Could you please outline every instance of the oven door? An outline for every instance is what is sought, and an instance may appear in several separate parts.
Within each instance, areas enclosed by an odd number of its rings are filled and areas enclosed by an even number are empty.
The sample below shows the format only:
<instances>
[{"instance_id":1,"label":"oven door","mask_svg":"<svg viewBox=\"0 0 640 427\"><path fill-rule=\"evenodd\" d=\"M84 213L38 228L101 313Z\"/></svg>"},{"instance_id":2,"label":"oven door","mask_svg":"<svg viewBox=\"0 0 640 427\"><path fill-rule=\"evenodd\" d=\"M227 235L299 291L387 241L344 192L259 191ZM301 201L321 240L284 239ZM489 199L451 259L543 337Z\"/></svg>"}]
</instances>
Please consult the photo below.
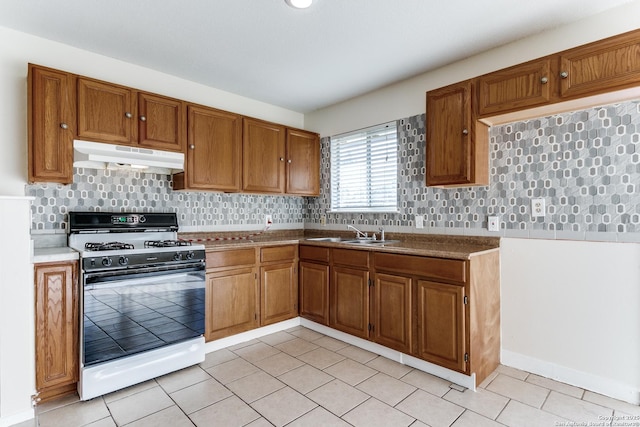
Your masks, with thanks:
<instances>
[{"instance_id":1,"label":"oven door","mask_svg":"<svg viewBox=\"0 0 640 427\"><path fill-rule=\"evenodd\" d=\"M83 293L81 303L83 322L81 326L81 365L87 367L171 345L203 335L204 331L205 285L205 263L195 263L190 265L177 265L161 267L148 267L115 271L94 272L83 274Z\"/></svg>"}]
</instances>

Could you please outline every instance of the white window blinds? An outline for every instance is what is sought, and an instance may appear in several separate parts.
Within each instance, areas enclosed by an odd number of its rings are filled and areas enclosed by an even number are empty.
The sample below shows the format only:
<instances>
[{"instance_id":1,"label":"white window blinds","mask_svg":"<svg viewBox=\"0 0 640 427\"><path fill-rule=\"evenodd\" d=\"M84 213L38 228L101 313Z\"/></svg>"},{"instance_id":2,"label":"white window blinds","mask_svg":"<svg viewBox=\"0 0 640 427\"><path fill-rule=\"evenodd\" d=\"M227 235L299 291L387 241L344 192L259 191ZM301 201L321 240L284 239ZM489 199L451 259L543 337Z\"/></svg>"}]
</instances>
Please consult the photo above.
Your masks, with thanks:
<instances>
[{"instance_id":1,"label":"white window blinds","mask_svg":"<svg viewBox=\"0 0 640 427\"><path fill-rule=\"evenodd\" d=\"M396 122L391 122L368 128L331 137L331 211L369 212L373 211L396 212L398 208L397 183L397 155L398 147Z\"/></svg>"}]
</instances>

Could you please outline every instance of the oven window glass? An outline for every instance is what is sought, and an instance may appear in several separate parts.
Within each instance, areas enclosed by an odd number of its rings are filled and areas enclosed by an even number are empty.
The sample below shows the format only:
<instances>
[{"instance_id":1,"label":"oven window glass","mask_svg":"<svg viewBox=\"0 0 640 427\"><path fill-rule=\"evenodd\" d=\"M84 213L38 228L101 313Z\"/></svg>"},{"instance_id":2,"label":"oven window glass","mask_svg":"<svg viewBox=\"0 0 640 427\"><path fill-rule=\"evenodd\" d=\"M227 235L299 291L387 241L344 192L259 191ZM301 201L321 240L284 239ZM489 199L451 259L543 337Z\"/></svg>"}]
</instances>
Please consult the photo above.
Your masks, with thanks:
<instances>
[{"instance_id":1,"label":"oven window glass","mask_svg":"<svg viewBox=\"0 0 640 427\"><path fill-rule=\"evenodd\" d=\"M102 280L95 280L89 285L85 284L83 298L84 319L83 332L83 364L87 366L146 351L200 336L204 333L205 281L203 270L184 273L165 274L153 277L135 278L135 275L128 275L120 278L106 277Z\"/></svg>"}]
</instances>

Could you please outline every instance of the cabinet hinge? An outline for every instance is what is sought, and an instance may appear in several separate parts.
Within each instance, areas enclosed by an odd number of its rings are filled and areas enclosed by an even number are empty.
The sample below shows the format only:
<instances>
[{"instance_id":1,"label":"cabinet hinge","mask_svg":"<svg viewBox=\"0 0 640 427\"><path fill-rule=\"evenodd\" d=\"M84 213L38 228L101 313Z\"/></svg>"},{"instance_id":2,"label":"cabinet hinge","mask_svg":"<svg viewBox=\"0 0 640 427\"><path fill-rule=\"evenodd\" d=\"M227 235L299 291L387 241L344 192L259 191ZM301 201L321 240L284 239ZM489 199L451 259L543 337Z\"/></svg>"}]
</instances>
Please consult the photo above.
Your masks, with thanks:
<instances>
[{"instance_id":1,"label":"cabinet hinge","mask_svg":"<svg viewBox=\"0 0 640 427\"><path fill-rule=\"evenodd\" d=\"M467 305L468 303L468 296L464 296L463 300L463 304Z\"/></svg>"},{"instance_id":2,"label":"cabinet hinge","mask_svg":"<svg viewBox=\"0 0 640 427\"><path fill-rule=\"evenodd\" d=\"M464 356L464 362L468 362L469 361L469 357L468 353L465 353Z\"/></svg>"}]
</instances>

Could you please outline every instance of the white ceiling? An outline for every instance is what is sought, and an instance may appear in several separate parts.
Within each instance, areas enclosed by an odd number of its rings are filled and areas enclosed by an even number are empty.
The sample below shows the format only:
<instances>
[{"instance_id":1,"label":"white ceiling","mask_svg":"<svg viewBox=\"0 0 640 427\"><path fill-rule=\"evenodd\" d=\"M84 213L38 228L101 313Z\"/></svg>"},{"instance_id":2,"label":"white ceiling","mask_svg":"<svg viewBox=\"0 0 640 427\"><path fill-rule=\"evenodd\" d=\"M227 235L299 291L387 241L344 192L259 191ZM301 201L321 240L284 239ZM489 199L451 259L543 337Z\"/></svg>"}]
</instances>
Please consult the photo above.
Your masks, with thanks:
<instances>
[{"instance_id":1,"label":"white ceiling","mask_svg":"<svg viewBox=\"0 0 640 427\"><path fill-rule=\"evenodd\" d=\"M592 15L631 0L319 0L306 10L292 9L281 0L0 0L0 25L150 68L196 82L303 113L319 109L529 35Z\"/></svg>"}]
</instances>

